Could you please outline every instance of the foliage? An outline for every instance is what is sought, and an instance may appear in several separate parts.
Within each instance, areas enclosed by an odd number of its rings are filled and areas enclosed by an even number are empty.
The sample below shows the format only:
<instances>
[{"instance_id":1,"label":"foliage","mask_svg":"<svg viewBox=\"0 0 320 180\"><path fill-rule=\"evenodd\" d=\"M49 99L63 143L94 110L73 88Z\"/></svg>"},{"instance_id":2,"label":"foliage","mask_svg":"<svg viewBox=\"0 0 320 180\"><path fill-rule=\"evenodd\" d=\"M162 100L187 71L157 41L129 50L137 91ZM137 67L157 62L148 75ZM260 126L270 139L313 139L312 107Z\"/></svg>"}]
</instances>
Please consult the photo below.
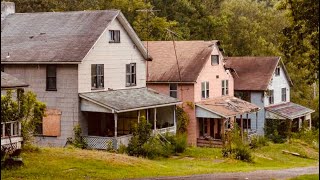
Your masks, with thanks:
<instances>
[{"instance_id":1,"label":"foliage","mask_svg":"<svg viewBox=\"0 0 320 180\"><path fill-rule=\"evenodd\" d=\"M78 124L74 126L73 129L74 134L74 138L68 138L69 143L72 143L70 144L77 148L85 149L87 147L87 143L83 140L82 135L81 137L82 131L81 126Z\"/></svg>"},{"instance_id":2,"label":"foliage","mask_svg":"<svg viewBox=\"0 0 320 180\"><path fill-rule=\"evenodd\" d=\"M178 134L182 134L187 132L187 127L190 120L189 116L188 115L184 110L184 109L178 106L176 108L177 125L177 132Z\"/></svg>"},{"instance_id":3,"label":"foliage","mask_svg":"<svg viewBox=\"0 0 320 180\"><path fill-rule=\"evenodd\" d=\"M319 129L311 128L313 129L309 130L304 126L302 126L302 128L299 132L293 133L292 134L292 138L295 139L299 139L311 145L314 145L314 147L319 148Z\"/></svg>"},{"instance_id":4,"label":"foliage","mask_svg":"<svg viewBox=\"0 0 320 180\"><path fill-rule=\"evenodd\" d=\"M226 137L225 141L226 141L222 150L222 153L223 157L228 157L244 161L250 162L254 161L253 160L249 146L249 144L248 144L242 140L240 133L240 130L237 124L235 122L233 129L230 131L226 133Z\"/></svg>"},{"instance_id":5,"label":"foliage","mask_svg":"<svg viewBox=\"0 0 320 180\"><path fill-rule=\"evenodd\" d=\"M283 143L288 136L289 128L288 121L284 120L276 119L267 119L265 122L265 128L264 126L265 136L268 138L273 142L276 143Z\"/></svg>"},{"instance_id":6,"label":"foliage","mask_svg":"<svg viewBox=\"0 0 320 180\"><path fill-rule=\"evenodd\" d=\"M263 136L257 135L253 136L252 135L250 142L250 147L254 149L257 148L264 147L262 146L267 146L268 144L268 139Z\"/></svg>"},{"instance_id":7,"label":"foliage","mask_svg":"<svg viewBox=\"0 0 320 180\"><path fill-rule=\"evenodd\" d=\"M127 152L127 147L125 145L121 143L119 146L119 147L117 152L121 154L126 154Z\"/></svg>"},{"instance_id":8,"label":"foliage","mask_svg":"<svg viewBox=\"0 0 320 180\"><path fill-rule=\"evenodd\" d=\"M151 136L151 124L147 122L144 116L141 116L140 121L138 124L134 124L132 128L133 136L130 141L127 149L128 155L135 156L146 156L146 152L144 151L143 146L149 140Z\"/></svg>"},{"instance_id":9,"label":"foliage","mask_svg":"<svg viewBox=\"0 0 320 180\"><path fill-rule=\"evenodd\" d=\"M46 106L45 104L37 100L36 96L33 92L29 91L25 93L19 90L18 91L17 100L14 100L12 96L12 91L8 90L6 94L1 96L1 121L7 122L8 121L14 121L19 120L21 123L21 133L24 141L24 145L32 143L34 133L38 124L42 122L42 118L43 118Z\"/></svg>"}]
</instances>

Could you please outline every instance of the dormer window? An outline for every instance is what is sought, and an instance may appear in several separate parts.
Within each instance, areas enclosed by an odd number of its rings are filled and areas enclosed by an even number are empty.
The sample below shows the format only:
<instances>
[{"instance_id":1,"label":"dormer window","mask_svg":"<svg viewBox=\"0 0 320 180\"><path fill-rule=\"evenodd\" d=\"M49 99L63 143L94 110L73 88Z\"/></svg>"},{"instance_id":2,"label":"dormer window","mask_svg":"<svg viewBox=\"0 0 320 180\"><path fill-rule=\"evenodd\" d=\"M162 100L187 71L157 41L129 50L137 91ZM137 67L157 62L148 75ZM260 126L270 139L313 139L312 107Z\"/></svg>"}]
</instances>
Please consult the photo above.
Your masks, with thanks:
<instances>
[{"instance_id":1,"label":"dormer window","mask_svg":"<svg viewBox=\"0 0 320 180\"><path fill-rule=\"evenodd\" d=\"M219 55L211 55L211 65L218 65L219 63Z\"/></svg>"},{"instance_id":2,"label":"dormer window","mask_svg":"<svg viewBox=\"0 0 320 180\"><path fill-rule=\"evenodd\" d=\"M109 43L120 43L120 30L112 30L108 31L110 32L110 39Z\"/></svg>"},{"instance_id":3,"label":"dormer window","mask_svg":"<svg viewBox=\"0 0 320 180\"><path fill-rule=\"evenodd\" d=\"M275 76L280 76L280 67L277 67L275 71Z\"/></svg>"}]
</instances>

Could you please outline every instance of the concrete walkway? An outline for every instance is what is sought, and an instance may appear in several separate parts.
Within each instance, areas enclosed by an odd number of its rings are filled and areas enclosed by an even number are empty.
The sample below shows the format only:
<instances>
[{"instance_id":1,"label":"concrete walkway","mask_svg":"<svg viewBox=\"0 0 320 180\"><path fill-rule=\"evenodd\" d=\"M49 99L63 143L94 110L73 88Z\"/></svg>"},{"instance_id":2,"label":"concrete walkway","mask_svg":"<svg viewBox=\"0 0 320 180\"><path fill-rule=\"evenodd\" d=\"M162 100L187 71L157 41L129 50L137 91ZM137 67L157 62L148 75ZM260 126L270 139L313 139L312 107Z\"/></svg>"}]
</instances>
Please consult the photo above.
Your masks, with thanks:
<instances>
[{"instance_id":1,"label":"concrete walkway","mask_svg":"<svg viewBox=\"0 0 320 180\"><path fill-rule=\"evenodd\" d=\"M275 170L259 170L250 172L246 172L224 173L206 174L196 175L186 176L170 177L166 177L150 178L138 179L141 180L194 180L228 180L235 180L239 179L248 180L260 180L281 179L286 179L291 178L302 175L309 174L319 174L319 166L310 166L312 167L293 168L289 169Z\"/></svg>"}]
</instances>

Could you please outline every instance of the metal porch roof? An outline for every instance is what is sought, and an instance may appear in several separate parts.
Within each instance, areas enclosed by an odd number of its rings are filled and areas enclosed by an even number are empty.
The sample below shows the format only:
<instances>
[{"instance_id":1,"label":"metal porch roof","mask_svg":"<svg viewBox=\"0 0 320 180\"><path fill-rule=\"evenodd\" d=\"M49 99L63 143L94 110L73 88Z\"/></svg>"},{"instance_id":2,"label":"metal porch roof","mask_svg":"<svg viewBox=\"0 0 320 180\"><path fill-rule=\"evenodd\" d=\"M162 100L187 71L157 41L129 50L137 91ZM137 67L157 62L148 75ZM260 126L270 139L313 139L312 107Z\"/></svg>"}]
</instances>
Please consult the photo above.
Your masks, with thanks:
<instances>
[{"instance_id":1,"label":"metal porch roof","mask_svg":"<svg viewBox=\"0 0 320 180\"><path fill-rule=\"evenodd\" d=\"M287 103L283 103L265 107L266 111L268 111L285 118L292 119L305 115L310 113L315 112L315 111L306 107L290 102L285 102Z\"/></svg>"}]
</instances>

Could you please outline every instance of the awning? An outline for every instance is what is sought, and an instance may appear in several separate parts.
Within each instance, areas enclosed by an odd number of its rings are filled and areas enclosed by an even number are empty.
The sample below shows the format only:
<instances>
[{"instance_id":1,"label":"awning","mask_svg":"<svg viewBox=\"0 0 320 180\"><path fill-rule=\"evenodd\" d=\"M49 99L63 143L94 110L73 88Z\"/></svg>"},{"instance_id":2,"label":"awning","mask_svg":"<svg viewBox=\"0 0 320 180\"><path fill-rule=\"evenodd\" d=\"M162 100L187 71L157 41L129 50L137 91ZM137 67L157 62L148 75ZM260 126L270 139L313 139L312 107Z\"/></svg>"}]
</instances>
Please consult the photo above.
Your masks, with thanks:
<instances>
[{"instance_id":1,"label":"awning","mask_svg":"<svg viewBox=\"0 0 320 180\"><path fill-rule=\"evenodd\" d=\"M259 111L260 109L259 107L253 104L235 97L227 96L222 96L224 97L219 97L199 102L196 103L196 117L207 117L216 118L218 117L223 118L227 118L245 114ZM209 114L212 113L211 115Z\"/></svg>"},{"instance_id":2,"label":"awning","mask_svg":"<svg viewBox=\"0 0 320 180\"><path fill-rule=\"evenodd\" d=\"M266 107L265 106L266 112L266 118L269 119L274 119L278 117L280 119L291 119L291 120L296 118L310 114L314 112L316 112L315 111L306 107L291 102L288 102L284 103L273 105Z\"/></svg>"},{"instance_id":3,"label":"awning","mask_svg":"<svg viewBox=\"0 0 320 180\"><path fill-rule=\"evenodd\" d=\"M161 107L179 104L182 102L177 99L171 97L167 95L161 94L151 89L145 88L135 88L131 89L111 90L98 92L78 93L81 98L81 111L85 111L104 112L116 113L132 111L136 110L152 108Z\"/></svg>"},{"instance_id":4,"label":"awning","mask_svg":"<svg viewBox=\"0 0 320 180\"><path fill-rule=\"evenodd\" d=\"M15 77L9 74L2 72L1 73L1 89L8 89L12 88L13 89L17 88L28 87L29 85Z\"/></svg>"}]
</instances>

